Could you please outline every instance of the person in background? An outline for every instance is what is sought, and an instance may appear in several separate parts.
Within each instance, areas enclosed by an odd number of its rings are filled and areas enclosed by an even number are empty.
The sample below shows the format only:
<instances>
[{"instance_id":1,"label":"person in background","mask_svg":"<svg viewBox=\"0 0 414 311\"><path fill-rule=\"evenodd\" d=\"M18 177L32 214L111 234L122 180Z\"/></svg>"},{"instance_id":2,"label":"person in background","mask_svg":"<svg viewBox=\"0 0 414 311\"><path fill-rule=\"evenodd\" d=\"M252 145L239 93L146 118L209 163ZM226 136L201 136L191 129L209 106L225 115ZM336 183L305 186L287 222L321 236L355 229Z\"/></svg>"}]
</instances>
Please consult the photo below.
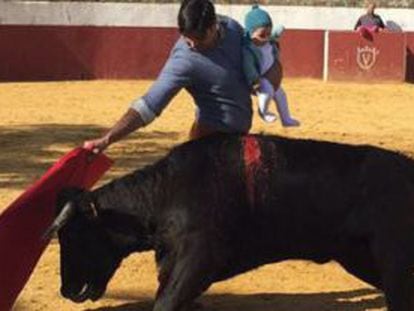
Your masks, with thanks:
<instances>
[{"instance_id":1,"label":"person in background","mask_svg":"<svg viewBox=\"0 0 414 311\"><path fill-rule=\"evenodd\" d=\"M383 21L379 15L375 13L376 6L376 2L371 0L367 0L366 3L366 14L360 16L353 29L363 34L367 32L371 34L381 31L385 29L385 25Z\"/></svg>"},{"instance_id":2,"label":"person in background","mask_svg":"<svg viewBox=\"0 0 414 311\"><path fill-rule=\"evenodd\" d=\"M250 90L247 84L243 71L242 52L243 28L234 20L228 17L216 16L214 5L210 0L184 0L180 7L178 15L178 27L181 35L171 52L167 61L158 77L146 94L132 102L125 114L114 125L106 134L99 138L84 142L84 147L91 149L96 153L102 151L114 142L118 141L132 132L152 122L163 110L177 93L184 88L190 93L196 105L195 120L190 132L190 138L194 139L219 132L226 133L249 133L252 121L252 107ZM268 75L270 79L278 76L278 67L273 66Z\"/></svg>"},{"instance_id":3,"label":"person in background","mask_svg":"<svg viewBox=\"0 0 414 311\"><path fill-rule=\"evenodd\" d=\"M275 28L272 33L273 25L270 15L256 4L252 8L245 16L245 29L244 54L244 69L246 77L250 86L255 89L258 100L258 112L261 118L266 122L273 122L277 119L275 114L269 111L269 105L272 98L275 101L277 110L281 120L282 125L286 127L300 125L299 121L295 119L290 115L286 93L283 89L280 84L272 83L265 75L268 70L276 63L280 63L279 58L279 49L278 40L284 29L280 26Z\"/></svg>"}]
</instances>

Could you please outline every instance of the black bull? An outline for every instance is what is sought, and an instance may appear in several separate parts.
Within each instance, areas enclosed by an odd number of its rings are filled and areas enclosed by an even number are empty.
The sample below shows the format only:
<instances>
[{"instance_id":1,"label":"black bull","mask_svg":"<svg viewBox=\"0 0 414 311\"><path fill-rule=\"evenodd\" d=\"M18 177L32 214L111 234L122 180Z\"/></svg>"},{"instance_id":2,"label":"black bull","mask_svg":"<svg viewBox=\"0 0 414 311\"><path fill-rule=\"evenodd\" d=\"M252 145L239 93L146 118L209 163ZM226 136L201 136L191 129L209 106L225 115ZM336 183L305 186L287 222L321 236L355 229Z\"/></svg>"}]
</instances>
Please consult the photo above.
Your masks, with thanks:
<instances>
[{"instance_id":1,"label":"black bull","mask_svg":"<svg viewBox=\"0 0 414 311\"><path fill-rule=\"evenodd\" d=\"M59 212L52 229L60 231L62 295L74 301L95 300L102 296L109 280L124 258L131 253L154 249L159 273L159 286L154 307L155 311L174 311L184 309L214 282L226 279L265 264L290 259L303 259L321 263L336 260L350 273L383 291L390 311L414 311L414 162L401 154L369 146L355 146L326 142L256 135L243 137L222 135L186 143L173 149L168 155L153 165L127 175L91 192L68 191L61 199Z\"/></svg>"}]
</instances>

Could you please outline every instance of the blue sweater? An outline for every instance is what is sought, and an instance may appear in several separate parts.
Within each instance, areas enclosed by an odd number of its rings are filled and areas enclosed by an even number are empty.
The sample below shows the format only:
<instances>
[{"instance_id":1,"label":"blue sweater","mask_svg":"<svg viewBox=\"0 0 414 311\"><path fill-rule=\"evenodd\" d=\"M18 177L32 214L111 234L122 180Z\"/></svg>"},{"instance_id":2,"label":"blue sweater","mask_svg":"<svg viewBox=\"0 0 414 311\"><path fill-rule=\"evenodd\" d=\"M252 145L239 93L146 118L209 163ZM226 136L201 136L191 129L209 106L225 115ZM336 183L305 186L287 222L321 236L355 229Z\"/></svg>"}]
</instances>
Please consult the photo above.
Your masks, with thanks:
<instances>
[{"instance_id":1,"label":"blue sweater","mask_svg":"<svg viewBox=\"0 0 414 311\"><path fill-rule=\"evenodd\" d=\"M243 30L237 22L227 17L220 17L219 21L221 25L222 35L216 47L203 51L194 51L188 47L183 38L178 39L166 63L157 79L146 94L131 106L140 112L145 111L158 116L180 89L184 88L191 94L197 107L197 120L201 123L223 132L246 132L250 129L252 120L252 109L250 93L243 71L242 52L242 46Z\"/></svg>"}]
</instances>

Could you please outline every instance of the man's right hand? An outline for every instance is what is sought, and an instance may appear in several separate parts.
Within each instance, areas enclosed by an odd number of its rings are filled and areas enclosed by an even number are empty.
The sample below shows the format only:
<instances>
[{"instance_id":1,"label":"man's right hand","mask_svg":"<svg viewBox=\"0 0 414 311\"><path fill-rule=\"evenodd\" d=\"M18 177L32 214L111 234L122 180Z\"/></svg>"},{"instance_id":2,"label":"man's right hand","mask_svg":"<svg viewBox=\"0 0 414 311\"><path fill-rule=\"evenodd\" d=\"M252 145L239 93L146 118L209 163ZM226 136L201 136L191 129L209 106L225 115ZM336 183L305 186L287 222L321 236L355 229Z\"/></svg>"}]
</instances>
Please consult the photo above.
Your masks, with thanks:
<instances>
[{"instance_id":1,"label":"man's right hand","mask_svg":"<svg viewBox=\"0 0 414 311\"><path fill-rule=\"evenodd\" d=\"M144 123L139 113L133 109L129 108L127 111L115 124L103 137L97 139L85 141L83 147L86 149L92 150L95 153L100 153L104 151L109 145L118 141L137 129L143 126Z\"/></svg>"},{"instance_id":2,"label":"man's right hand","mask_svg":"<svg viewBox=\"0 0 414 311\"><path fill-rule=\"evenodd\" d=\"M94 153L97 154L103 152L109 145L109 138L106 136L102 137L97 139L85 141L83 145L83 148L90 150Z\"/></svg>"}]
</instances>

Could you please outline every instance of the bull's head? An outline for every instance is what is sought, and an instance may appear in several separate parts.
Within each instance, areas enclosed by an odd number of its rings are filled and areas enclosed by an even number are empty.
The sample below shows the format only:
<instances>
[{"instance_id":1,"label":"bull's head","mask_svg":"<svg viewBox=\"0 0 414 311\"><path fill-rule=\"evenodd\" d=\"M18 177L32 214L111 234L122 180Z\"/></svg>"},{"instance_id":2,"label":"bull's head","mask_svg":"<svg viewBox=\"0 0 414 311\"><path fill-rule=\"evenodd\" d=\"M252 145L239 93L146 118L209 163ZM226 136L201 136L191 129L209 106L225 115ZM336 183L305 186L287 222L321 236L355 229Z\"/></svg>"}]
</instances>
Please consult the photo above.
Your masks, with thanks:
<instances>
[{"instance_id":1,"label":"bull's head","mask_svg":"<svg viewBox=\"0 0 414 311\"><path fill-rule=\"evenodd\" d=\"M49 230L50 235L54 230L58 232L60 247L61 285L61 292L64 297L76 302L82 302L88 299L95 300L99 299L105 291L107 284L119 265L122 259L119 249L116 247L103 226L102 221L97 217L91 218L90 213L86 211L88 203L88 193L76 189L72 189L61 193L58 199L57 209L59 213Z\"/></svg>"}]
</instances>

